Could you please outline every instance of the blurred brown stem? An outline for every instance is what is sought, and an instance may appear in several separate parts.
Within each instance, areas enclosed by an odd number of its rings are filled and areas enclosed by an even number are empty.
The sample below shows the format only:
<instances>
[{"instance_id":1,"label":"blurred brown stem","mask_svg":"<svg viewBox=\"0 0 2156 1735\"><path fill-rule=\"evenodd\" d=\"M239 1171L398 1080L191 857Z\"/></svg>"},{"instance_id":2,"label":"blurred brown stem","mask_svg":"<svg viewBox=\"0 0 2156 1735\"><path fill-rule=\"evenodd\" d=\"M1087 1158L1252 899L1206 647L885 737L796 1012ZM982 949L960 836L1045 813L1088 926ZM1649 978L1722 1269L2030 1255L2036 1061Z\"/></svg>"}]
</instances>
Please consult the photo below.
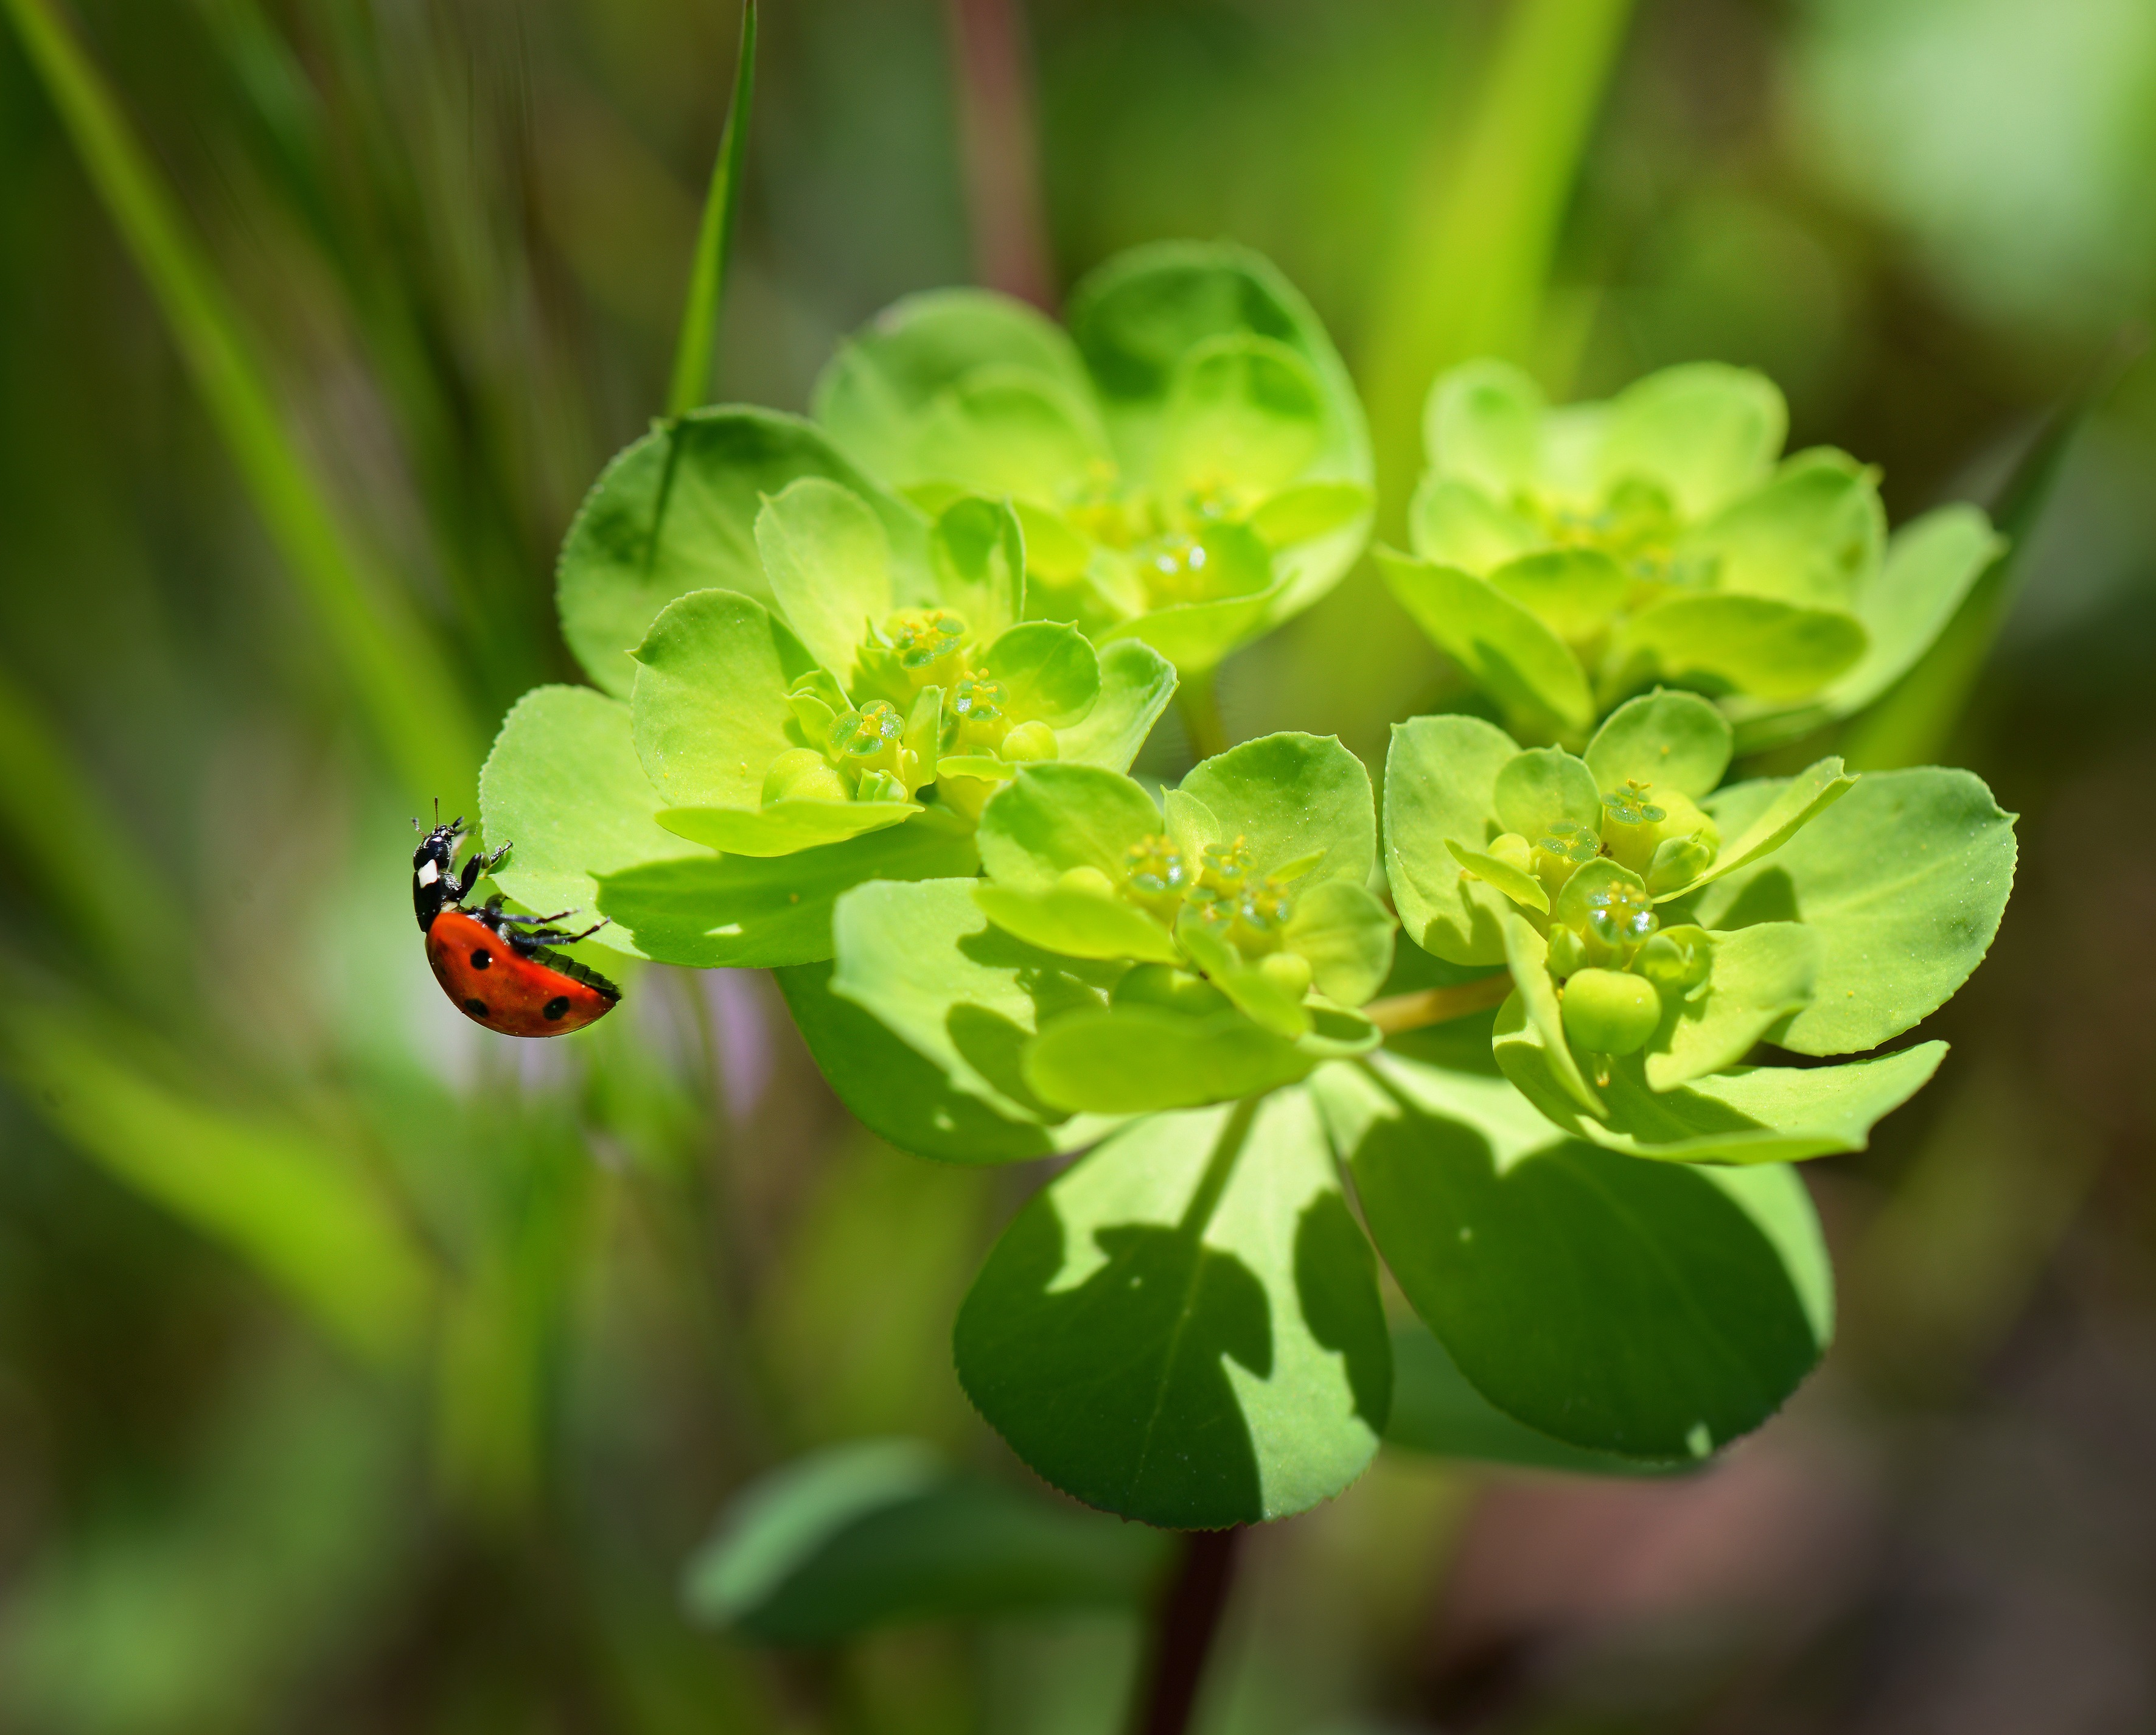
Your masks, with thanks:
<instances>
[{"instance_id":1,"label":"blurred brown stem","mask_svg":"<svg viewBox=\"0 0 2156 1735\"><path fill-rule=\"evenodd\" d=\"M1368 1004L1362 1009L1364 1016L1387 1034L1399 1034L1467 1016L1500 1004L1512 990L1512 977L1508 972L1500 972L1484 978L1454 987L1437 988L1393 996Z\"/></svg>"},{"instance_id":2,"label":"blurred brown stem","mask_svg":"<svg viewBox=\"0 0 2156 1735\"><path fill-rule=\"evenodd\" d=\"M947 0L947 12L960 107L963 166L977 280L1050 311L1056 300L1044 221L1032 88L1022 23L1015 0Z\"/></svg>"},{"instance_id":3,"label":"blurred brown stem","mask_svg":"<svg viewBox=\"0 0 2156 1735\"><path fill-rule=\"evenodd\" d=\"M1183 1735L1190 1722L1208 1660L1231 1588L1242 1535L1240 1526L1224 1529L1185 1532L1181 1562L1156 1612L1146 1670L1131 1727L1132 1735Z\"/></svg>"}]
</instances>

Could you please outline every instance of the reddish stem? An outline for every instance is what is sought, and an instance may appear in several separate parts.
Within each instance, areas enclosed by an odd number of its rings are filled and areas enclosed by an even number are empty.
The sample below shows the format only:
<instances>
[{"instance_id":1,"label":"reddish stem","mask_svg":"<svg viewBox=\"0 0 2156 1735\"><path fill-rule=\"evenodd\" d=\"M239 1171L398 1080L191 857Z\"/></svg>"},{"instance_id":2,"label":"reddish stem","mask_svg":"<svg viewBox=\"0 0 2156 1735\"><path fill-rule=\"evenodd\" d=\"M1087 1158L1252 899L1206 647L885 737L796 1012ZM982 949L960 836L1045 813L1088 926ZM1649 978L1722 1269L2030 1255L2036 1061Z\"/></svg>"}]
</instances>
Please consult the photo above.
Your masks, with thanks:
<instances>
[{"instance_id":1,"label":"reddish stem","mask_svg":"<svg viewBox=\"0 0 2156 1735\"><path fill-rule=\"evenodd\" d=\"M1137 1705L1132 1735L1185 1735L1230 1590L1243 1532L1238 1527L1186 1532L1182 1560L1157 1612L1142 1699Z\"/></svg>"},{"instance_id":2,"label":"reddish stem","mask_svg":"<svg viewBox=\"0 0 2156 1735\"><path fill-rule=\"evenodd\" d=\"M978 281L1052 311L1056 300L1043 213L1031 82L1022 24L1015 0L946 0L961 109L963 163Z\"/></svg>"}]
</instances>

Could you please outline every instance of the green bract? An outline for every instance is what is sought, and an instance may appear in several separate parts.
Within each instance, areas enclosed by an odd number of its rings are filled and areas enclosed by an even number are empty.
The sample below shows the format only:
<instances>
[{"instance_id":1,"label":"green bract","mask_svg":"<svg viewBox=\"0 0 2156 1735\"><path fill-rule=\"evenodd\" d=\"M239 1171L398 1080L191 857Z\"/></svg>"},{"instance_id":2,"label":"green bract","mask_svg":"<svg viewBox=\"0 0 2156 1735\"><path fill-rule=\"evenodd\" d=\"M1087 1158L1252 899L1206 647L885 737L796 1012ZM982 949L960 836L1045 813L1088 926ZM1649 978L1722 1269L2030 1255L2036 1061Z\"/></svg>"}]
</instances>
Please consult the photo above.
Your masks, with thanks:
<instances>
[{"instance_id":1,"label":"green bract","mask_svg":"<svg viewBox=\"0 0 2156 1735\"><path fill-rule=\"evenodd\" d=\"M1825 448L1779 459L1788 416L1779 392L1762 375L1712 363L1676 367L1640 381L1608 402L1551 409L1528 377L1507 364L1481 361L1446 373L1432 389L1424 418L1430 464L1411 509L1412 557L1388 552L1380 562L1394 593L1443 649L1499 703L1515 732L1530 739L1583 742L1600 711L1656 681L1711 695L1738 727L1743 749L1794 737L1866 706L1917 661L1999 547L1982 514L1964 506L1942 508L1888 539L1873 471Z\"/></svg>"},{"instance_id":2,"label":"green bract","mask_svg":"<svg viewBox=\"0 0 2156 1735\"><path fill-rule=\"evenodd\" d=\"M818 425L746 409L700 411L663 425L610 465L580 512L561 560L563 629L599 690L542 687L511 711L481 779L487 832L516 846L495 877L526 908L599 907L615 947L676 965L772 965L806 1045L850 1110L899 1148L954 1163L1074 1158L1021 1208L956 1320L957 1378L1024 1460L1078 1499L1158 1525L1215 1526L1281 1517L1338 1492L1368 1461L1391 1419L1394 1363L1372 1240L1415 1314L1398 1439L1427 1449L1607 1473L1671 1473L1763 1422L1815 1364L1832 1329L1831 1276L1795 1160L1855 1148L1938 1067L1943 1044L1894 1045L1953 994L1985 953L2012 883L2013 823L1974 776L1933 768L1851 776L1830 756L1792 777L1724 783L1735 755L1845 717L1901 679L1997 548L1982 514L1950 507L1887 540L1872 476L1835 452L1781 459L1781 398L1757 375L1706 365L1655 375L1606 403L1551 411L1517 371L1478 363L1438 382L1410 555L1382 557L1394 588L1512 725L1440 715L1397 726L1386 767L1383 879L1370 775L1335 738L1282 732L1230 747L1163 788L1127 774L1176 684L1321 594L1361 548L1371 505L1361 413L1323 332L1269 266L1229 248L1167 246L1111 262L1075 295L1069 333L1006 299L960 290L904 300L845 345L817 389ZM699 1572L699 1606L744 1630L804 1635L988 1596L988 1579L880 1566L973 1524L982 1562L1065 1561L1079 1600L1122 1594L1131 1564L1079 1527L1034 1521L887 1445L781 1480Z\"/></svg>"},{"instance_id":3,"label":"green bract","mask_svg":"<svg viewBox=\"0 0 2156 1735\"><path fill-rule=\"evenodd\" d=\"M1376 855L1372 792L1364 767L1335 740L1282 733L1246 743L1197 767L1160 804L1136 781L1105 767L1057 762L1024 767L985 803L977 840L985 875L979 881L868 887L842 902L834 993L870 1011L963 1091L1010 1118L1136 1113L1231 1100L1294 1081L1327 1059L1368 1051L1378 1033L1353 1009L1376 993L1390 968L1394 921L1367 886ZM999 1063L957 1036L991 1019L998 1036ZM1044 961L985 974L982 965L1003 954ZM1074 985L1055 1004L1042 1000L1042 984L1061 978Z\"/></svg>"},{"instance_id":4,"label":"green bract","mask_svg":"<svg viewBox=\"0 0 2156 1735\"><path fill-rule=\"evenodd\" d=\"M1101 640L1130 636L1155 645L1185 673L1207 670L1231 649L1307 606L1335 583L1363 548L1371 516L1371 461L1361 408L1331 342L1301 297L1261 258L1230 247L1171 244L1138 249L1105 264L1073 293L1068 335L1021 303L981 290L947 290L908 298L886 311L844 344L818 383L815 414L837 445L865 471L932 511L957 493L1011 498L1024 526L1033 613L1075 622Z\"/></svg>"},{"instance_id":5,"label":"green bract","mask_svg":"<svg viewBox=\"0 0 2156 1735\"><path fill-rule=\"evenodd\" d=\"M524 901L599 904L615 944L680 964L788 964L828 957L831 899L860 880L970 871L976 863L968 834L986 798L1024 764L1064 759L1121 768L1133 756L1173 690L1173 670L1146 645L1119 643L1101 656L1072 626L1025 619L1023 534L1009 506L968 496L951 500L926 530L918 564L900 559L884 512L852 488L811 475L759 500L751 530L761 600L732 589L696 589L660 607L634 652L630 705L557 688L531 696L505 728L483 782L485 823L517 846L502 886Z\"/></svg>"},{"instance_id":6,"label":"green bract","mask_svg":"<svg viewBox=\"0 0 2156 1735\"><path fill-rule=\"evenodd\" d=\"M1424 717L1396 727L1388 764L1386 860L1398 908L1411 939L1455 965L1506 965L1514 985L1495 1024L1495 1055L1507 1077L1555 1123L1584 1140L1632 1155L1688 1161L1781 1162L1862 1147L1872 1123L1922 1086L1944 1051L1939 1043L1827 1068L1745 1065L1762 1041L1810 1056L1859 1054L1898 1037L1952 994L1989 947L2011 885L2012 821L1968 773L1929 770L1852 778L1831 758L1796 777L1716 789L1731 753L1731 726L1714 706L1692 694L1658 690L1620 706L1577 758L1558 748L1522 749L1493 725L1466 716Z\"/></svg>"}]
</instances>

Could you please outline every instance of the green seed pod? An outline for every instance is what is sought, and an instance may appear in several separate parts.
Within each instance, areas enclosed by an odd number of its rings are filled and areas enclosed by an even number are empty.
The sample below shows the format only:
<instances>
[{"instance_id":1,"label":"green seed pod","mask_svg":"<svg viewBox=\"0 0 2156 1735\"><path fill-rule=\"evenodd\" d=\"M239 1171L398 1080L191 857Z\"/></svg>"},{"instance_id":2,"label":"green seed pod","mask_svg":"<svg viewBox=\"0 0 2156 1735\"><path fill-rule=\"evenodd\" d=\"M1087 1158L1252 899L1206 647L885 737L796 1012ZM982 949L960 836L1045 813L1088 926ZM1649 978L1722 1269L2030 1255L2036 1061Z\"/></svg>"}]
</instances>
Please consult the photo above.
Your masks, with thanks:
<instances>
[{"instance_id":1,"label":"green seed pod","mask_svg":"<svg viewBox=\"0 0 2156 1735\"><path fill-rule=\"evenodd\" d=\"M1232 1004L1224 993L1198 975L1165 963L1150 962L1136 965L1119 980L1111 992L1111 1002L1117 1005L1137 1004L1153 1006L1197 1018L1232 1009Z\"/></svg>"},{"instance_id":2,"label":"green seed pod","mask_svg":"<svg viewBox=\"0 0 2156 1735\"><path fill-rule=\"evenodd\" d=\"M1523 873L1532 873L1532 849L1527 839L1519 834L1507 833L1499 836L1490 844L1486 853L1494 859Z\"/></svg>"},{"instance_id":3,"label":"green seed pod","mask_svg":"<svg viewBox=\"0 0 2156 1735\"><path fill-rule=\"evenodd\" d=\"M1645 875L1650 892L1658 896L1676 891L1689 885L1712 864L1716 851L1700 834L1686 836L1666 836L1656 847Z\"/></svg>"},{"instance_id":4,"label":"green seed pod","mask_svg":"<svg viewBox=\"0 0 2156 1735\"><path fill-rule=\"evenodd\" d=\"M820 752L806 747L782 752L771 763L763 783L761 799L765 805L788 798L844 802L852 798L844 780Z\"/></svg>"},{"instance_id":5,"label":"green seed pod","mask_svg":"<svg viewBox=\"0 0 2156 1735\"><path fill-rule=\"evenodd\" d=\"M1259 965L1260 971L1291 998L1299 1002L1309 989L1312 973L1309 962L1297 953L1283 951L1269 954L1261 959Z\"/></svg>"},{"instance_id":6,"label":"green seed pod","mask_svg":"<svg viewBox=\"0 0 2156 1735\"><path fill-rule=\"evenodd\" d=\"M1565 985L1562 1002L1563 1021L1567 1035L1576 1047L1591 1054L1625 1055L1639 1050L1653 1034L1662 1015L1660 998L1652 984L1640 977L1623 972L1590 968L1576 973Z\"/></svg>"},{"instance_id":7,"label":"green seed pod","mask_svg":"<svg viewBox=\"0 0 2156 1735\"><path fill-rule=\"evenodd\" d=\"M1055 761L1058 757L1058 745L1054 730L1044 722L1034 721L1023 723L1011 729L1001 744L1001 756L1007 761L1023 762Z\"/></svg>"},{"instance_id":8,"label":"green seed pod","mask_svg":"<svg viewBox=\"0 0 2156 1735\"><path fill-rule=\"evenodd\" d=\"M1105 872L1092 865L1077 865L1065 870L1060 875L1056 882L1059 889L1076 891L1106 899L1112 899L1116 895L1116 885Z\"/></svg>"},{"instance_id":9,"label":"green seed pod","mask_svg":"<svg viewBox=\"0 0 2156 1735\"><path fill-rule=\"evenodd\" d=\"M1553 926L1548 937L1548 967L1552 975L1562 981L1587 967L1590 961L1586 947L1580 936L1570 928Z\"/></svg>"}]
</instances>

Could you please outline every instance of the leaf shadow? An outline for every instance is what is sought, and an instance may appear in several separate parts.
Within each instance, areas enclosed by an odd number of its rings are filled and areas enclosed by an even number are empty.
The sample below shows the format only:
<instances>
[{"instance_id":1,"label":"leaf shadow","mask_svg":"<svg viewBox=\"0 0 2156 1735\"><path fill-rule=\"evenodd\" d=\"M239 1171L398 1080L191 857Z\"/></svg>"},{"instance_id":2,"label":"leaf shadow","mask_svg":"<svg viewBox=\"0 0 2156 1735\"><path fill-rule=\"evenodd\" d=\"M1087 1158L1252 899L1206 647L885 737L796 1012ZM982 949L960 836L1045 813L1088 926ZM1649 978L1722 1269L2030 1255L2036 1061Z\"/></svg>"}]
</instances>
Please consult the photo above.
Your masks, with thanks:
<instances>
[{"instance_id":1,"label":"leaf shadow","mask_svg":"<svg viewBox=\"0 0 2156 1735\"><path fill-rule=\"evenodd\" d=\"M1301 1314L1312 1337L1322 1347L1342 1355L1356 1414L1381 1435L1389 1418L1393 1389L1393 1363L1383 1303L1376 1283L1376 1266L1368 1240L1340 1192L1327 1190L1313 1199L1299 1217L1294 1245L1295 1282Z\"/></svg>"},{"instance_id":2,"label":"leaf shadow","mask_svg":"<svg viewBox=\"0 0 2156 1735\"><path fill-rule=\"evenodd\" d=\"M1225 1364L1231 1358L1260 1379L1270 1377L1274 1360L1270 1300L1259 1278L1238 1258L1204 1244L1201 1225L1132 1222L1096 1226L1091 1238L1103 1262L1070 1289L1053 1288L1065 1266L1069 1231L1051 1193L1029 1204L1004 1237L961 1310L953 1337L963 1383L983 1414L1037 1471L1081 1500L1145 1522L1185 1528L1214 1528L1263 1517L1263 1491L1251 1435Z\"/></svg>"},{"instance_id":3,"label":"leaf shadow","mask_svg":"<svg viewBox=\"0 0 2156 1735\"><path fill-rule=\"evenodd\" d=\"M1540 1431L1584 1447L1643 1457L1684 1458L1702 1437L1719 1445L1761 1424L1815 1364L1823 1347L1782 1254L1723 1180L1689 1165L1649 1163L1563 1137L1503 1164L1481 1129L1394 1096L1398 1111L1373 1116L1350 1158L1373 1235L1409 1297L1472 1383L1501 1409Z\"/></svg>"}]
</instances>

